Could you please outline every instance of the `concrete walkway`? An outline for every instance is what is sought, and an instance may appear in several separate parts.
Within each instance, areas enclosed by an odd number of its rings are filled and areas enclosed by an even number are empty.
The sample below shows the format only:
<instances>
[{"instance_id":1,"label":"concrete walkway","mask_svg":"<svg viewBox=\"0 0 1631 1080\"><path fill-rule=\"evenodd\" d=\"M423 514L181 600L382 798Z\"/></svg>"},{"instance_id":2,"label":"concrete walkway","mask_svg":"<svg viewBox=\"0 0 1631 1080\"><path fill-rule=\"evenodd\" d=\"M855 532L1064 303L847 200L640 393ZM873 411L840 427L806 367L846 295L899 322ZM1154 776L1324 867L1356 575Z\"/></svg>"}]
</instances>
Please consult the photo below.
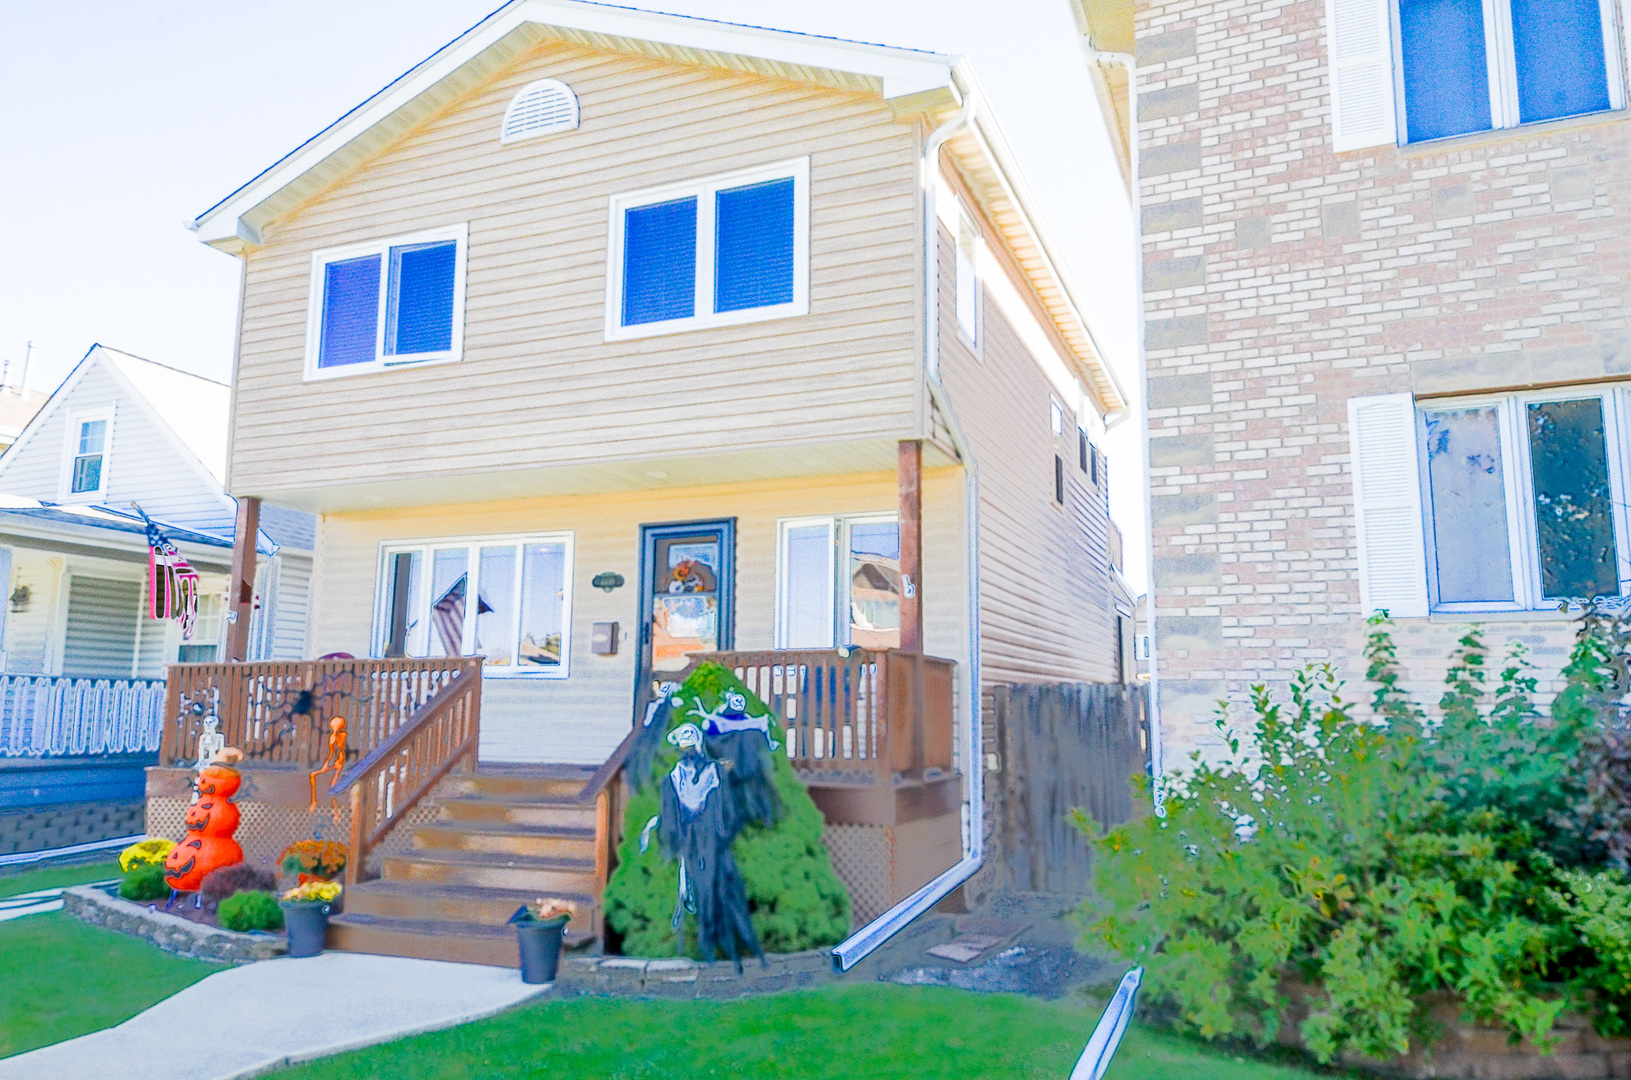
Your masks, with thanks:
<instances>
[{"instance_id":1,"label":"concrete walkway","mask_svg":"<svg viewBox=\"0 0 1631 1080\"><path fill-rule=\"evenodd\" d=\"M0 1060L0 1080L229 1080L257 1075L279 1066L392 1040L410 1034L448 1027L497 1013L548 989L524 984L514 969L328 951L314 958L268 960L215 973L116 1027Z\"/></svg>"}]
</instances>

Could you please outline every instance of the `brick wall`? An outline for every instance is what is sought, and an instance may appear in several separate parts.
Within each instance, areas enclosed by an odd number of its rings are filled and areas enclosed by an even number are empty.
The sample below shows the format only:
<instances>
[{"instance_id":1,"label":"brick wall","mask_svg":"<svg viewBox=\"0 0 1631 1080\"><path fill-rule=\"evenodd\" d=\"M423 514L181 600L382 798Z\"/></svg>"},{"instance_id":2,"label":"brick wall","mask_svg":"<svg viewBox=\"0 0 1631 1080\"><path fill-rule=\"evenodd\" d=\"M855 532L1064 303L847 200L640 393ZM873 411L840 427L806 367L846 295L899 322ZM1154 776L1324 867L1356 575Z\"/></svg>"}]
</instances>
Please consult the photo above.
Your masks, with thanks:
<instances>
[{"instance_id":1,"label":"brick wall","mask_svg":"<svg viewBox=\"0 0 1631 1080\"><path fill-rule=\"evenodd\" d=\"M1336 155L1331 149L1323 0L1173 0L1137 7L1156 627L1167 766L1209 743L1211 706L1219 697L1241 698L1252 682L1281 682L1306 660L1333 660L1358 682L1359 610L1346 406L1349 397L1411 390L1417 395L1629 378L1631 374L1631 131L1625 112L1477 136L1427 148L1379 148ZM1399 635L1412 686L1433 701L1446 658L1467 621L1437 617L1401 623ZM1560 667L1573 629L1559 618L1489 618L1483 619L1491 641L1524 640L1547 676Z\"/></svg>"}]
</instances>

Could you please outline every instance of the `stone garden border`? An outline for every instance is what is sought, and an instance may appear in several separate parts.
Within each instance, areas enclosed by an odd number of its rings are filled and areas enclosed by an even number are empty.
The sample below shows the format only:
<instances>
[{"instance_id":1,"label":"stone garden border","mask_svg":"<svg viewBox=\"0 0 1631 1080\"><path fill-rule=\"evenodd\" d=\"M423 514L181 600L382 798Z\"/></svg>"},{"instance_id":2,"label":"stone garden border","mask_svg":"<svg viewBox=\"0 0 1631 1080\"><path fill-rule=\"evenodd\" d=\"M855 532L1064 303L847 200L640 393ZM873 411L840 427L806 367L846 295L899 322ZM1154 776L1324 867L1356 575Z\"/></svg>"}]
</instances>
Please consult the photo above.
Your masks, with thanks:
<instances>
[{"instance_id":1,"label":"stone garden border","mask_svg":"<svg viewBox=\"0 0 1631 1080\"><path fill-rule=\"evenodd\" d=\"M279 935L238 933L194 922L147 906L123 899L94 886L78 886L63 890L64 910L83 922L147 940L161 949L184 957L231 964L237 964L269 959L283 954L287 948L286 940Z\"/></svg>"},{"instance_id":2,"label":"stone garden border","mask_svg":"<svg viewBox=\"0 0 1631 1080\"><path fill-rule=\"evenodd\" d=\"M745 958L740 976L730 961L701 962L685 958L648 959L619 956L567 956L562 959L559 976L550 996L585 996L729 999L820 985L836 981L829 948L785 954L766 954L767 966L762 966L757 958Z\"/></svg>"}]
</instances>

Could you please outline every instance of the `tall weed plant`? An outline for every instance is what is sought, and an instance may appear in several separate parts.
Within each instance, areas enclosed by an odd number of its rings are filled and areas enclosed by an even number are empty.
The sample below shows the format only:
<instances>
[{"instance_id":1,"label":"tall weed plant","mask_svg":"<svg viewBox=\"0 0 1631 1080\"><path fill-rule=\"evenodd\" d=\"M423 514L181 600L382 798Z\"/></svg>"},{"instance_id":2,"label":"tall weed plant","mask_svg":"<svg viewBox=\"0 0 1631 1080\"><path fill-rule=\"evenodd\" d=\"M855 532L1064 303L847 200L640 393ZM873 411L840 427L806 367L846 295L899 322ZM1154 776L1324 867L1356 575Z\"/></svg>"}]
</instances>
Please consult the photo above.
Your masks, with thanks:
<instances>
[{"instance_id":1,"label":"tall weed plant","mask_svg":"<svg viewBox=\"0 0 1631 1080\"><path fill-rule=\"evenodd\" d=\"M1564 1010L1586 1009L1603 1035L1631 1033L1631 822L1624 796L1631 791L1631 742L1625 734L1631 623L1588 610L1548 717L1534 706L1536 680L1519 644L1494 664L1479 629L1468 630L1452 659L1434 719L1403 691L1388 620L1373 618L1365 652L1371 715L1355 716L1334 668L1312 665L1294 677L1286 700L1254 687L1245 726L1220 705L1216 724L1226 752L1166 782L1165 811L1102 832L1085 814L1077 822L1096 849L1096 896L1083 908L1089 939L1146 968L1151 992L1173 1005L1183 1024L1204 1036L1274 1042L1287 1015L1298 1016L1299 1038L1322 1063L1350 1053L1385 1060L1434 1041L1430 1003L1451 994L1469 1017L1545 1045Z\"/></svg>"}]
</instances>

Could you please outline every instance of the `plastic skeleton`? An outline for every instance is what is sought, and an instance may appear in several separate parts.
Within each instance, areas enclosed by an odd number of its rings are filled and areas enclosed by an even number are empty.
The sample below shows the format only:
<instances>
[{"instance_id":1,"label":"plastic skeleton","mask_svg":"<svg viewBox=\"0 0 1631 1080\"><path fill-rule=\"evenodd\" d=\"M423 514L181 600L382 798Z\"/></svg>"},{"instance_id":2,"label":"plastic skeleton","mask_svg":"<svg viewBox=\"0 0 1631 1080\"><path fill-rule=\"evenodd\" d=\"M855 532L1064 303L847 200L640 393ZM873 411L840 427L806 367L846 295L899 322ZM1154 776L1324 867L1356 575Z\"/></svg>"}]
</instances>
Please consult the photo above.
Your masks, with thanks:
<instances>
[{"instance_id":1,"label":"plastic skeleton","mask_svg":"<svg viewBox=\"0 0 1631 1080\"><path fill-rule=\"evenodd\" d=\"M194 769L200 773L215 761L225 747L225 738L219 731L219 717L210 713L203 720L203 731L198 740L198 760Z\"/></svg>"},{"instance_id":2,"label":"plastic skeleton","mask_svg":"<svg viewBox=\"0 0 1631 1080\"><path fill-rule=\"evenodd\" d=\"M333 716L328 725L331 733L328 740L328 755L321 767L310 773L311 801L309 809L317 810L317 777L332 772L336 781L339 777L344 767L347 750L346 722L343 717ZM337 799L331 799L331 808L338 809Z\"/></svg>"}]
</instances>

